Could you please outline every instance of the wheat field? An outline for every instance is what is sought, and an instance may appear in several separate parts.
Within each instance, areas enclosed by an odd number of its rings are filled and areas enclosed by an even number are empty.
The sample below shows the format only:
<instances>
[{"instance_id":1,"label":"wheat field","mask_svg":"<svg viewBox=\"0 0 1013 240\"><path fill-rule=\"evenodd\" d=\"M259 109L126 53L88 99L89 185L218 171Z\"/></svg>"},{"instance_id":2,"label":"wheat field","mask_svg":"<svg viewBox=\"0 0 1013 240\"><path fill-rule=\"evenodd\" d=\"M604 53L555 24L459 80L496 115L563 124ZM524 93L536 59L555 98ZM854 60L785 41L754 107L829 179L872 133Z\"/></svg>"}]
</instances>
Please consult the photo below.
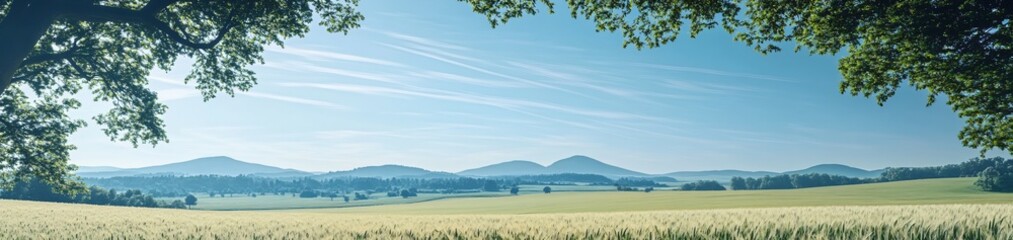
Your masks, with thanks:
<instances>
[{"instance_id":1,"label":"wheat field","mask_svg":"<svg viewBox=\"0 0 1013 240\"><path fill-rule=\"evenodd\" d=\"M223 212L112 207L15 201L0 201L0 239L1013 239L1013 204L817 207L629 212L502 215L425 215L349 214L298 212Z\"/></svg>"}]
</instances>

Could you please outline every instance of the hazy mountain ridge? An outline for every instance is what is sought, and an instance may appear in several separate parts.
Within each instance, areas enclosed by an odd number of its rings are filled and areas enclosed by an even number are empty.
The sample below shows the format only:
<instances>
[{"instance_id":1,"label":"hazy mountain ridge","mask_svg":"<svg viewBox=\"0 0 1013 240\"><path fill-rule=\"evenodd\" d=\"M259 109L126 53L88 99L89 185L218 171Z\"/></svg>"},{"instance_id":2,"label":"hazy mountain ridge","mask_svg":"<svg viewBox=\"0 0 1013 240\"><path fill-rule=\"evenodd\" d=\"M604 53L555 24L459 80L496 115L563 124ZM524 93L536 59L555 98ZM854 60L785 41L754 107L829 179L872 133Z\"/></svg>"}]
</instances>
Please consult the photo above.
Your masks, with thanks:
<instances>
[{"instance_id":1,"label":"hazy mountain ridge","mask_svg":"<svg viewBox=\"0 0 1013 240\"><path fill-rule=\"evenodd\" d=\"M123 168L114 167L108 166L78 166L78 168L75 172L79 173L92 172L107 172L123 170Z\"/></svg>"},{"instance_id":2,"label":"hazy mountain ridge","mask_svg":"<svg viewBox=\"0 0 1013 240\"><path fill-rule=\"evenodd\" d=\"M798 174L821 173L844 176L865 178L874 177L879 177L884 170L885 169L871 170L867 170L853 167L841 164L820 164L808 168L794 171L783 172L783 174Z\"/></svg>"},{"instance_id":3,"label":"hazy mountain ridge","mask_svg":"<svg viewBox=\"0 0 1013 240\"><path fill-rule=\"evenodd\" d=\"M544 166L534 162L522 160L517 160L499 163L462 171L457 173L458 175L483 177L506 176L517 176L547 174L576 173L585 174L594 174L601 175L613 178L626 177L645 177L651 175L626 169L605 163L589 157L580 155L576 155L571 157L559 160L547 166Z\"/></svg>"},{"instance_id":4,"label":"hazy mountain ridge","mask_svg":"<svg viewBox=\"0 0 1013 240\"><path fill-rule=\"evenodd\" d=\"M315 178L323 179L330 178L355 177L366 177L389 178L452 178L458 176L452 173L431 171L422 168L400 165L388 164L386 165L361 167L346 171L338 171L325 173L315 176Z\"/></svg>"},{"instance_id":5,"label":"hazy mountain ridge","mask_svg":"<svg viewBox=\"0 0 1013 240\"><path fill-rule=\"evenodd\" d=\"M112 171L82 172L78 172L77 175L83 177L93 177L102 178L122 176L153 175L223 175L227 176L246 175L260 175L258 174L293 176L306 174L304 175L308 176L313 174L293 169L285 169L266 165L246 162L237 160L224 156L217 156L194 159L187 161L139 168L123 169Z\"/></svg>"},{"instance_id":6,"label":"hazy mountain ridge","mask_svg":"<svg viewBox=\"0 0 1013 240\"><path fill-rule=\"evenodd\" d=\"M724 170L698 171L683 171L668 173L663 175L672 177L682 180L709 180L728 181L733 177L751 177L756 178L770 175L793 174L807 174L814 173L836 175L859 178L875 178L880 176L884 169L872 170L867 170L840 164L819 164L804 169L782 172L760 171Z\"/></svg>"},{"instance_id":7,"label":"hazy mountain ridge","mask_svg":"<svg viewBox=\"0 0 1013 240\"><path fill-rule=\"evenodd\" d=\"M458 172L457 175L472 176L514 176L538 174L543 174L547 173L546 167L540 164L534 162L522 160L512 160L514 161L509 161L466 170Z\"/></svg>"},{"instance_id":8,"label":"hazy mountain ridge","mask_svg":"<svg viewBox=\"0 0 1013 240\"><path fill-rule=\"evenodd\" d=\"M82 177L97 178L105 178L123 176L199 175L223 175L227 176L246 175L274 178L297 178L310 177L318 179L355 177L402 178L438 178L523 176L569 173L602 175L613 179L622 177L645 178L666 177L665 179L675 178L680 181L711 180L727 181L734 177L762 177L768 175L822 173L863 178L878 177L883 170L866 170L840 164L820 164L804 169L784 172L728 170L694 171L681 171L662 174L648 174L627 169L613 165L582 155L577 155L553 162L547 167L532 161L520 160L507 161L454 173L428 170L423 168L391 164L375 166L368 166L342 171L334 171L322 173L280 168L266 165L246 162L223 156L200 158L182 162L139 168L94 167L80 166L77 175Z\"/></svg>"}]
</instances>

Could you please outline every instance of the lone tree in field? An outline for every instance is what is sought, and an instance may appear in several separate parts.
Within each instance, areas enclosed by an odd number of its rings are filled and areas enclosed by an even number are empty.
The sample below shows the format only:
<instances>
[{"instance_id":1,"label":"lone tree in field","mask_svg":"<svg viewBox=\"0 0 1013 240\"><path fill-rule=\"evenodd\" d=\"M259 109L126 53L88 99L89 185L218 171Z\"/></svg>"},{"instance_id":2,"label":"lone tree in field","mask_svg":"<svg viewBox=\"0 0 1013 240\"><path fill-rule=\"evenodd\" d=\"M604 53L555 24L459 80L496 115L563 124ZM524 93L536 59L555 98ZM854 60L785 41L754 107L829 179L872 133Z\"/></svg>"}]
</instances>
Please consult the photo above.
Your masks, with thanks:
<instances>
[{"instance_id":1,"label":"lone tree in field","mask_svg":"<svg viewBox=\"0 0 1013 240\"><path fill-rule=\"evenodd\" d=\"M513 195L518 195L519 193L519 187L515 186L513 186L512 188L511 186L510 193Z\"/></svg>"},{"instance_id":2,"label":"lone tree in field","mask_svg":"<svg viewBox=\"0 0 1013 240\"><path fill-rule=\"evenodd\" d=\"M543 192L546 194L547 194L551 193L552 189L548 186L546 186L543 188Z\"/></svg>"},{"instance_id":3,"label":"lone tree in field","mask_svg":"<svg viewBox=\"0 0 1013 240\"><path fill-rule=\"evenodd\" d=\"M92 118L112 140L154 145L168 140L161 117L167 109L147 86L147 77L152 69L169 70L180 56L194 60L185 81L200 90L205 100L250 89L257 81L249 66L263 61L261 55L265 45L280 45L288 38L305 35L315 19L330 32L346 33L365 18L356 10L358 0L213 0L197 1L163 0L8 0L0 2L0 144L0 189L10 189L15 179L35 176L58 187L69 185L69 151L74 148L66 138L87 122L69 118L67 112L82 105L72 96L87 90L98 100L112 102L112 110ZM691 37L719 25L740 41L764 54L781 50L776 44L793 41L795 50L817 54L835 54L846 51L838 66L843 77L840 92L874 97L881 106L903 83L928 92L930 105L941 95L966 124L958 136L964 145L986 151L990 149L1013 150L1013 70L1013 27L1009 22L1012 9L1007 1L838 1L710 0L706 1L600 0L567 0L571 16L592 20L600 31L622 32L625 47L650 48L673 42L684 28ZM493 27L514 18L537 13L540 8L553 12L552 0L458 0L470 4L475 12L485 15Z\"/></svg>"},{"instance_id":4,"label":"lone tree in field","mask_svg":"<svg viewBox=\"0 0 1013 240\"><path fill-rule=\"evenodd\" d=\"M194 195L190 194L192 195L187 195L184 200L186 205L190 207L197 205L197 199Z\"/></svg>"}]
</instances>

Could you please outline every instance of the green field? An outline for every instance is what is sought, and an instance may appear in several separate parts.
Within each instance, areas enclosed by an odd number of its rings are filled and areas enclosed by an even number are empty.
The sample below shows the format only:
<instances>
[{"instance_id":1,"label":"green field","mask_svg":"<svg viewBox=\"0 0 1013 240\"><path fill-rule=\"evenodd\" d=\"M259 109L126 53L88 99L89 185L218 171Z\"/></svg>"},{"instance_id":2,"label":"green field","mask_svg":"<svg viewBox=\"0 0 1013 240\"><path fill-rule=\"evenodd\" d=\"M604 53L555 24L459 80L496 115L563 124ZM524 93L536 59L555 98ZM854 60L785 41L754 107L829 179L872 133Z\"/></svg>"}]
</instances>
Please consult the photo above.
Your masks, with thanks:
<instances>
[{"instance_id":1,"label":"green field","mask_svg":"<svg viewBox=\"0 0 1013 240\"><path fill-rule=\"evenodd\" d=\"M436 214L421 215L240 211L234 212L118 207L0 200L0 239L346 239L617 239L1013 239L1013 204L984 204L880 206L808 207L592 213L518 214L478 214L458 215Z\"/></svg>"},{"instance_id":2,"label":"green field","mask_svg":"<svg viewBox=\"0 0 1013 240\"><path fill-rule=\"evenodd\" d=\"M347 204L392 204L379 206L268 211L216 211L119 207L0 200L0 239L1013 239L1013 194L982 192L971 185L973 178L921 180L792 190L691 192L676 191L638 192L563 192L514 196L459 198L435 200L438 195L426 195L408 200L393 198L355 202ZM293 198L289 196L266 196L256 198L244 197L201 199L199 204L207 208L250 208L289 207L299 202L310 208L346 204L338 200ZM395 201L427 201L404 204Z\"/></svg>"},{"instance_id":3,"label":"green field","mask_svg":"<svg viewBox=\"0 0 1013 240\"><path fill-rule=\"evenodd\" d=\"M332 200L328 198L304 198L294 197L290 195L263 195L256 197L251 197L243 195L239 195L230 197L201 197L198 194L198 205L192 207L194 209L205 210L220 210L224 211L249 210L306 209L335 208L357 207L381 205L416 203L430 201L453 198L474 198L504 196L509 195L509 193L483 193L443 194L420 194L416 197L407 198L395 197L387 197L385 193L378 193L371 195L369 200L353 200L346 203L340 197ZM182 198L163 198L159 199L169 201Z\"/></svg>"},{"instance_id":4,"label":"green field","mask_svg":"<svg viewBox=\"0 0 1013 240\"><path fill-rule=\"evenodd\" d=\"M229 211L244 210L266 210L299 209L342 208L415 203L456 198L510 197L508 190L502 192L489 192L444 194L421 193L416 197L406 198L386 196L386 193L375 193L370 195L370 199L361 201L353 200L347 203L340 197L333 200L324 197L318 198L301 198L290 195L261 195L254 197L243 195L207 197L207 194L195 194L199 199L198 204L192 209ZM550 185L554 192L596 192L615 191L615 186L565 185ZM531 194L542 194L542 188L546 185L520 185L520 194L524 195ZM181 200L182 196L174 198L158 198L158 200L168 201ZM667 189L658 187L658 191Z\"/></svg>"},{"instance_id":5,"label":"green field","mask_svg":"<svg viewBox=\"0 0 1013 240\"><path fill-rule=\"evenodd\" d=\"M651 193L635 192L567 192L486 198L459 198L421 203L335 209L321 209L307 210L317 212L368 213L427 214L516 214L639 211L743 208L861 205L953 204L1013 203L1013 194L985 192L973 187L974 178L949 178L906 181L788 190L718 191L656 191Z\"/></svg>"}]
</instances>

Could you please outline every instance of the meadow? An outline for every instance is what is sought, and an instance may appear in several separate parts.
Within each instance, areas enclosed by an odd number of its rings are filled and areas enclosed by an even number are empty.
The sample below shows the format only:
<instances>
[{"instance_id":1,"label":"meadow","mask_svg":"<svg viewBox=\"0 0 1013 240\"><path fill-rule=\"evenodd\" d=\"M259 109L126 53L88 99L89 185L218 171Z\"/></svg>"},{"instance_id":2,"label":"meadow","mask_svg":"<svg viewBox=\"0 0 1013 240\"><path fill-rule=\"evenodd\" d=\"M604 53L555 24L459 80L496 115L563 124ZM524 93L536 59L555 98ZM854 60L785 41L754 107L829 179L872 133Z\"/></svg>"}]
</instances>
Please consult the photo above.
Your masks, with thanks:
<instances>
[{"instance_id":1,"label":"meadow","mask_svg":"<svg viewBox=\"0 0 1013 240\"><path fill-rule=\"evenodd\" d=\"M340 197L332 199L324 197L316 198L301 198L288 195L262 195L255 197L241 195L221 197L208 197L204 194L197 194L198 202L192 209L207 210L232 211L241 210L266 210L289 209L315 209L336 208L359 207L381 205L404 204L415 203L455 198L478 198L485 197L506 196L510 193L492 193L483 192L479 193L445 194L434 194L422 193L415 197L408 198L394 197L387 197L385 192L372 194L368 200L354 200L346 202ZM159 200L170 201L183 198L159 198Z\"/></svg>"},{"instance_id":2,"label":"meadow","mask_svg":"<svg viewBox=\"0 0 1013 240\"><path fill-rule=\"evenodd\" d=\"M1009 239L1013 238L1013 205L1005 204L976 205L870 206L814 207L593 213L568 213L513 215L491 214L448 215L348 214L300 212L225 212L134 208L12 201L3 200L0 204L0 239Z\"/></svg>"},{"instance_id":3,"label":"meadow","mask_svg":"<svg viewBox=\"0 0 1013 240\"><path fill-rule=\"evenodd\" d=\"M791 190L691 192L687 191L625 192L564 192L515 196L447 199L408 204L397 204L367 207L307 209L270 211L219 211L137 208L0 200L0 239L1013 239L1013 194L983 192L970 185L973 179L956 178L907 181ZM234 197L219 199L241 201L246 200Z\"/></svg>"},{"instance_id":4,"label":"meadow","mask_svg":"<svg viewBox=\"0 0 1013 240\"><path fill-rule=\"evenodd\" d=\"M875 205L965 204L1013 203L1013 194L985 192L973 187L974 178L945 178L866 184L784 190L716 191L680 191L660 190L649 193L608 191L600 192L554 192L550 194L534 193L513 196L482 198L456 198L412 204L404 204L349 208L294 210L298 211L358 213L435 214L521 214L640 211L752 208L856 205L862 206Z\"/></svg>"},{"instance_id":5,"label":"meadow","mask_svg":"<svg viewBox=\"0 0 1013 240\"><path fill-rule=\"evenodd\" d=\"M974 178L946 178L787 190L721 191L673 191L661 188L650 193L636 192L616 192L612 186L552 186L553 194L543 194L541 185L520 185L520 196L510 196L508 192L490 192L451 194L433 194L423 193L411 198L387 197L385 193L372 194L369 200L344 202L341 198L301 198L288 195L262 195L255 198L243 195L220 197L208 197L204 194L196 194L200 200L194 209L231 211L240 210L286 210L320 212L350 212L367 213L382 212L428 214L460 214L483 213L506 214L635 211L774 207L853 205L944 204L951 203L1013 203L1013 194L994 193L981 191L973 186ZM169 201L182 198L160 198Z\"/></svg>"}]
</instances>

